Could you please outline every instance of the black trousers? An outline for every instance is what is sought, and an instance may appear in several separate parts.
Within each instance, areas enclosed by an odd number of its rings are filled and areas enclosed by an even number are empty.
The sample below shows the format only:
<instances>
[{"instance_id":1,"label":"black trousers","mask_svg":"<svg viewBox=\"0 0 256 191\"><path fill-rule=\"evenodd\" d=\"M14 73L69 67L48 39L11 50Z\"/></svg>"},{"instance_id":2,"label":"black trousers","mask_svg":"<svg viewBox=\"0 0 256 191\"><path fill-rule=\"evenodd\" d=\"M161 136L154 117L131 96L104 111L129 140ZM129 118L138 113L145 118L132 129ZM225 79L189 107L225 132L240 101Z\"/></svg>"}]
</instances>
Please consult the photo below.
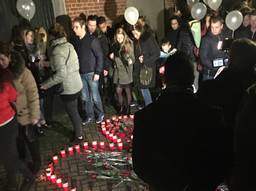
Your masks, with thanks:
<instances>
[{"instance_id":1,"label":"black trousers","mask_svg":"<svg viewBox=\"0 0 256 191\"><path fill-rule=\"evenodd\" d=\"M18 133L18 125L16 119L17 118L12 119L9 123L5 125L0 127L0 149L1 153L0 156L0 160L3 164L6 171L7 180L7 184L9 188L17 188L16 175L17 177L18 172L21 172L24 176L29 177L33 176L32 175L30 171L23 162L19 160L19 158L16 145L16 140Z\"/></svg>"},{"instance_id":2,"label":"black trousers","mask_svg":"<svg viewBox=\"0 0 256 191\"><path fill-rule=\"evenodd\" d=\"M25 130L26 127L19 124L18 127L17 147L18 151L19 157L22 161L27 161L27 151L26 147L27 147L30 153L32 161L32 163L30 167L32 171L34 174L38 172L40 170L41 162L40 146L38 138L36 135L33 141L30 141L27 137Z\"/></svg>"}]
</instances>

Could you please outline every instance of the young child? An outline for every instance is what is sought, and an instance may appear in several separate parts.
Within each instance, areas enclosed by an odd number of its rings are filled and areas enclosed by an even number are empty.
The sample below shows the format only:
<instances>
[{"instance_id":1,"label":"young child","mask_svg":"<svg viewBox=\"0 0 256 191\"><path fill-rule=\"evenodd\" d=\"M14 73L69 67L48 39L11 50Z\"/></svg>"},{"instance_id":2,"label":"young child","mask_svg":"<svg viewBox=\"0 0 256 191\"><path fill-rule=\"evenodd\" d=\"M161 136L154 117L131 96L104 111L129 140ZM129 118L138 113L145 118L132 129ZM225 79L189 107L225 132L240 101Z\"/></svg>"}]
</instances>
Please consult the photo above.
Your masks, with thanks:
<instances>
[{"instance_id":1,"label":"young child","mask_svg":"<svg viewBox=\"0 0 256 191\"><path fill-rule=\"evenodd\" d=\"M161 43L160 60L159 71L161 83L161 88L163 89L165 88L164 77L163 79L165 69L164 65L168 57L174 54L177 50L177 49L172 46L170 42L167 38L164 38Z\"/></svg>"}]
</instances>

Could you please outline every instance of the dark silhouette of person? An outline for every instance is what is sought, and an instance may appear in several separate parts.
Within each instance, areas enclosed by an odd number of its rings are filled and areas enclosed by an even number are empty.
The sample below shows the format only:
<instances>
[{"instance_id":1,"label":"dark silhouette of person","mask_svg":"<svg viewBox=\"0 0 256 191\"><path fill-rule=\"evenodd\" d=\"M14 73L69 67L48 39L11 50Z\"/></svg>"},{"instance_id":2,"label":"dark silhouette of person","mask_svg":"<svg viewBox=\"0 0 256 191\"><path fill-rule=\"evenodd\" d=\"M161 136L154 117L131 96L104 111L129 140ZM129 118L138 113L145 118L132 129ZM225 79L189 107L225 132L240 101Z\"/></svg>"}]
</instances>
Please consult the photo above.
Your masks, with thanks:
<instances>
[{"instance_id":1,"label":"dark silhouette of person","mask_svg":"<svg viewBox=\"0 0 256 191\"><path fill-rule=\"evenodd\" d=\"M222 114L221 110L209 106L201 102L193 92L194 71L193 66L188 57L185 53L178 51L168 58L165 65L166 88L162 93L157 100L143 109L135 113L133 140L133 149L132 154L134 171L144 181L149 184L150 189L160 191L172 190L173 191L212 191L223 181L226 171L226 167L228 160L228 147L225 143L226 129L223 127Z\"/></svg>"}]
</instances>

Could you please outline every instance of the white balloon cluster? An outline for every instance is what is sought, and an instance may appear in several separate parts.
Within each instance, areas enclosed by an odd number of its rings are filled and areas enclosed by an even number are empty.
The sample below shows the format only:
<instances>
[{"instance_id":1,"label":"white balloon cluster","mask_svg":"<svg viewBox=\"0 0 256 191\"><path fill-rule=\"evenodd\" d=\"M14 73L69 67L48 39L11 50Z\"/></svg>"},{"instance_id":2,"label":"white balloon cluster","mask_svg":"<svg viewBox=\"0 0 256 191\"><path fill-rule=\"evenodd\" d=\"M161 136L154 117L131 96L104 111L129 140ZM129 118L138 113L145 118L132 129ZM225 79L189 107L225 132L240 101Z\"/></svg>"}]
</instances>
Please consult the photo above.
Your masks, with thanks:
<instances>
[{"instance_id":1,"label":"white balloon cluster","mask_svg":"<svg viewBox=\"0 0 256 191\"><path fill-rule=\"evenodd\" d=\"M206 14L207 10L207 9L206 5L210 7L213 10L218 10L222 2L222 0L203 0L204 3L197 2L199 1L197 0L187 0L187 4L192 7L191 10L191 15L195 20L199 20L203 19ZM239 28L243 21L243 16L241 12L237 10L235 10L228 13L225 19L225 22L227 26L230 30L234 31Z\"/></svg>"},{"instance_id":2,"label":"white balloon cluster","mask_svg":"<svg viewBox=\"0 0 256 191\"><path fill-rule=\"evenodd\" d=\"M35 5L33 1L34 0L17 0L16 5L17 10L20 15L24 18L30 21L34 16L36 9Z\"/></svg>"}]
</instances>

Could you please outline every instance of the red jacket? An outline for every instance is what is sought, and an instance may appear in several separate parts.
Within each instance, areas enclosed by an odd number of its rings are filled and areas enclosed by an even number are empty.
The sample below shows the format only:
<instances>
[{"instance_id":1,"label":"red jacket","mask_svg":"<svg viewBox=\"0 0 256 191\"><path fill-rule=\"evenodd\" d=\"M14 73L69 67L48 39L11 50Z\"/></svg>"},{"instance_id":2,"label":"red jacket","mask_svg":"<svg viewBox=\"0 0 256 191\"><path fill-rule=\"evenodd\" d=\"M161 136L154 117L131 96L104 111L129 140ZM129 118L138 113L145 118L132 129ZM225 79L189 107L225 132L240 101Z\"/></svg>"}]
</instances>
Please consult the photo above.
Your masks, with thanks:
<instances>
[{"instance_id":1,"label":"red jacket","mask_svg":"<svg viewBox=\"0 0 256 191\"><path fill-rule=\"evenodd\" d=\"M0 124L2 124L13 117L15 114L15 112L10 103L16 101L16 91L11 82L4 82L3 87L3 91L0 91Z\"/></svg>"}]
</instances>

